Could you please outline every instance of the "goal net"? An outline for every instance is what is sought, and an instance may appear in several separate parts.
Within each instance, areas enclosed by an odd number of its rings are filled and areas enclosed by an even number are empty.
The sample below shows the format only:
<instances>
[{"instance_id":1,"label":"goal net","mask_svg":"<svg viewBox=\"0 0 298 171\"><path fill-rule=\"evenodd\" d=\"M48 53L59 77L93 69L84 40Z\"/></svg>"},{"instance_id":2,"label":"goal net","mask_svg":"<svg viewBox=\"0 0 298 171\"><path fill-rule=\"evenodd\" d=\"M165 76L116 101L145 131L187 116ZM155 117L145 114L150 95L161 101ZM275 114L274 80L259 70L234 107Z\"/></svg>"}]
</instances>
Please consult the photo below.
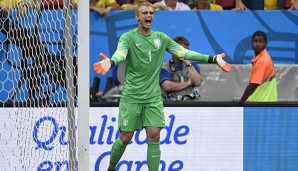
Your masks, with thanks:
<instances>
[{"instance_id":1,"label":"goal net","mask_svg":"<svg viewBox=\"0 0 298 171\"><path fill-rule=\"evenodd\" d=\"M77 77L78 37L78 12L76 6L71 1L61 0L2 0L0 3L0 60L0 105L1 103L0 112L0 171L43 170L77 170L78 153L77 146L77 110L76 105L78 101Z\"/></svg>"}]
</instances>

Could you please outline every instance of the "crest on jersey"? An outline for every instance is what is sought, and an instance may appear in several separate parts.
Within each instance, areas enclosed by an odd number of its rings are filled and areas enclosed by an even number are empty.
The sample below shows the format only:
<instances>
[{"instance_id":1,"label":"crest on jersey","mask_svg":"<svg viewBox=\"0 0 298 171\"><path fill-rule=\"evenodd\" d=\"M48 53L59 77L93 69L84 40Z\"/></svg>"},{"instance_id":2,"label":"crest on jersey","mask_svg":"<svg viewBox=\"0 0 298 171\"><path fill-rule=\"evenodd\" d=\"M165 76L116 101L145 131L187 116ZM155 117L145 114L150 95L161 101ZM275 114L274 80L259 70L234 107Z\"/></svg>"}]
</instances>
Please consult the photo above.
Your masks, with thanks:
<instances>
[{"instance_id":1,"label":"crest on jersey","mask_svg":"<svg viewBox=\"0 0 298 171\"><path fill-rule=\"evenodd\" d=\"M123 119L123 126L125 126L125 128L128 124L128 120L127 119Z\"/></svg>"},{"instance_id":2,"label":"crest on jersey","mask_svg":"<svg viewBox=\"0 0 298 171\"><path fill-rule=\"evenodd\" d=\"M154 39L154 46L159 49L160 47L160 42L161 44L160 39Z\"/></svg>"}]
</instances>

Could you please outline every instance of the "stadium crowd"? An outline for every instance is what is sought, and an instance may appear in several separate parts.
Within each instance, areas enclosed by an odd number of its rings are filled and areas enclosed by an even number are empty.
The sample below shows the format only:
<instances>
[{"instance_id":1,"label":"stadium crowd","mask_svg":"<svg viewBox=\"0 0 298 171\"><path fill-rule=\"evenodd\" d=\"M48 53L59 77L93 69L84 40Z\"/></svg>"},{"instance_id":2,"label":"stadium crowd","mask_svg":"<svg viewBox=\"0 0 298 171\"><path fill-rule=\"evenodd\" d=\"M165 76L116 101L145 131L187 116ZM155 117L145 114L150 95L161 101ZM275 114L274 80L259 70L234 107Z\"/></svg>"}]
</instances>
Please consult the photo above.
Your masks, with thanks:
<instances>
[{"instance_id":1,"label":"stadium crowd","mask_svg":"<svg viewBox=\"0 0 298 171\"><path fill-rule=\"evenodd\" d=\"M154 4L155 10L275 10L279 9L283 10L287 9L292 10L298 10L298 0L236 0L90 0L90 8L94 10L105 9L106 12L113 10L128 10L135 9L135 6L139 3L147 1ZM41 3L45 7L49 9L62 8L63 6L63 0L16 0L12 1L6 0L0 0L0 6L12 7L19 7L20 5L36 3ZM78 0L70 0L70 4L75 8L77 8Z\"/></svg>"}]
</instances>

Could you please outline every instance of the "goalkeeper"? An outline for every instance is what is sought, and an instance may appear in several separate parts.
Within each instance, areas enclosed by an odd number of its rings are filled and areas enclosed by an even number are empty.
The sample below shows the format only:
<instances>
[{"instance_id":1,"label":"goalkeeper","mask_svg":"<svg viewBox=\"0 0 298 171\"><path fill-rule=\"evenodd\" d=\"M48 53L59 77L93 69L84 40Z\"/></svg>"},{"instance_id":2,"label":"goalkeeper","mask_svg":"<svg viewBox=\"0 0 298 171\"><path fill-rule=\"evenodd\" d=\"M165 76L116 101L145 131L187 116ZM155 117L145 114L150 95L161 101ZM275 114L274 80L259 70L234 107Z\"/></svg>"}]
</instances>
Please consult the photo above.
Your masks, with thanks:
<instances>
[{"instance_id":1,"label":"goalkeeper","mask_svg":"<svg viewBox=\"0 0 298 171\"><path fill-rule=\"evenodd\" d=\"M123 34L120 38L117 49L111 59L107 58L104 54L100 54L102 60L94 64L94 70L99 74L105 75L110 68L118 64L122 61L126 60L125 73L125 79L119 106L118 127L120 131L120 136L114 142L112 147L109 166L108 170L111 171L115 170L117 164L121 158L125 150L127 145L131 140L135 131L145 128L148 142L147 151L147 164L150 171L159 171L159 166L161 153L160 148L160 134L161 128L165 127L165 121L163 109L163 104L159 82L159 75L164 60L163 57L165 51L182 58L189 60L193 60L217 64L222 69L227 72L231 71L231 66L222 59L225 56L221 55L211 56L198 53L184 48L163 33L151 30L151 27L154 20L154 9L150 3L145 2L138 5L136 12L136 19L138 22L138 28Z\"/></svg>"}]
</instances>

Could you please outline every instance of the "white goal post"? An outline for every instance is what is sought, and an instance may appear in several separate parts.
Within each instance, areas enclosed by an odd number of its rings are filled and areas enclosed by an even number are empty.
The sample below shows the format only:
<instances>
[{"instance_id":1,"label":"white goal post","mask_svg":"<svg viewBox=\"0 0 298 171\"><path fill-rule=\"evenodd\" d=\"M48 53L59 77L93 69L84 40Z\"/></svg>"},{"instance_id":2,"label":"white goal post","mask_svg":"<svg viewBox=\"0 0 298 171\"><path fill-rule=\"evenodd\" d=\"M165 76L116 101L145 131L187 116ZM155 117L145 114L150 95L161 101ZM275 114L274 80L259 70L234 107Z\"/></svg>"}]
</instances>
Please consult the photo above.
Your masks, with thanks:
<instances>
[{"instance_id":1,"label":"white goal post","mask_svg":"<svg viewBox=\"0 0 298 171\"><path fill-rule=\"evenodd\" d=\"M78 133L78 148L79 152L78 161L79 159L78 167L79 171L84 171L90 170L89 165L89 117L89 101L90 101L89 97L89 93L85 93L87 89L89 91L90 84L89 86L90 73L89 75L90 59L90 34L89 6L89 1L81 0L78 3L79 8L78 9L78 28L79 32L78 36L79 48L79 54L78 52L79 59L78 78L78 82L83 84L78 84L78 94L79 98L78 105L78 128L79 126Z\"/></svg>"},{"instance_id":2,"label":"white goal post","mask_svg":"<svg viewBox=\"0 0 298 171\"><path fill-rule=\"evenodd\" d=\"M85 171L89 170L89 93L85 93L89 90L89 19L89 1L80 0L76 5L74 0L1 0L0 5L0 129L0 170L7 171L34 170L38 171L49 170Z\"/></svg>"}]
</instances>

